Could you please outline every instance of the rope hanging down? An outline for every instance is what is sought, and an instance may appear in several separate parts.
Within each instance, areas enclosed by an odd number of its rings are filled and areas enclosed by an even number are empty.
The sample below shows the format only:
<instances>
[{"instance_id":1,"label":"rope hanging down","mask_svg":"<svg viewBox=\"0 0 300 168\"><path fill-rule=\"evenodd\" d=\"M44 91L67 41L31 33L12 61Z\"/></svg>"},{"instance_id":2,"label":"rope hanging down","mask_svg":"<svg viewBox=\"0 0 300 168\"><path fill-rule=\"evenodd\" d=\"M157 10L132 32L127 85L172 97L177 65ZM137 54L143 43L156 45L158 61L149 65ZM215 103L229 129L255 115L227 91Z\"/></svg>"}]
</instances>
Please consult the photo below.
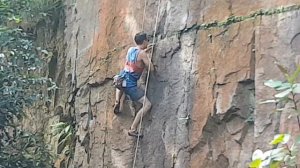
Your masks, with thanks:
<instances>
[{"instance_id":1,"label":"rope hanging down","mask_svg":"<svg viewBox=\"0 0 300 168\"><path fill-rule=\"evenodd\" d=\"M146 10L147 0L144 0L144 7L143 14L142 27L143 32L144 30L144 25L146 14Z\"/></svg>"},{"instance_id":2,"label":"rope hanging down","mask_svg":"<svg viewBox=\"0 0 300 168\"><path fill-rule=\"evenodd\" d=\"M150 64L149 62L148 68L146 84L145 88L143 104L142 109L142 113L139 125L139 129L138 133L140 134L142 125L142 121L143 117L145 102L145 98L147 94L148 85L149 81L150 71L151 66L150 66L152 62L152 58L154 49L154 47L152 47L150 55L149 59L148 57ZM159 0L157 10L155 24L153 39L152 45L155 41L156 40L156 36L158 20L160 8L161 2L161 0ZM135 168L136 160L137 156L137 152L140 138L138 136L136 144L134 159L133 162L133 168ZM142 27L144 31L144 29L145 14L146 8L147 0L145 0L144 8L143 21Z\"/></svg>"}]
</instances>

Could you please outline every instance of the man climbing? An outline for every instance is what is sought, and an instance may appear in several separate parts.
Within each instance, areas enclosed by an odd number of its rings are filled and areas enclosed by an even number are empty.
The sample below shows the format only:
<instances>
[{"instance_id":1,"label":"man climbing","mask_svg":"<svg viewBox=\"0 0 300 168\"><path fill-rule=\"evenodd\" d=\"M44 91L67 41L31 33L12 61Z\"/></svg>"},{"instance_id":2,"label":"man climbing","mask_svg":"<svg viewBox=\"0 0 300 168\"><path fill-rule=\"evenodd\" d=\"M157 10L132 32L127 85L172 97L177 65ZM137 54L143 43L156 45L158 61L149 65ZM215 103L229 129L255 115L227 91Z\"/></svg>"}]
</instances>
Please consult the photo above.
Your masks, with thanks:
<instances>
[{"instance_id":1,"label":"man climbing","mask_svg":"<svg viewBox=\"0 0 300 168\"><path fill-rule=\"evenodd\" d=\"M120 89L116 88L116 98L114 108L114 113L117 114L120 112L120 105L123 100L121 99L123 92L130 97L131 100L143 104L145 100L144 106L137 113L128 133L129 136L142 136L137 130L141 118L149 111L151 107L151 103L144 93L144 92L141 88L137 86L137 82L140 78L143 72L145 67L148 68L150 63L150 70L154 70L154 68L147 53L152 46L148 45L147 34L142 32L135 35L134 40L137 46L129 48L127 53L125 66L123 70L118 75L124 77L124 81L122 82L122 86Z\"/></svg>"}]
</instances>

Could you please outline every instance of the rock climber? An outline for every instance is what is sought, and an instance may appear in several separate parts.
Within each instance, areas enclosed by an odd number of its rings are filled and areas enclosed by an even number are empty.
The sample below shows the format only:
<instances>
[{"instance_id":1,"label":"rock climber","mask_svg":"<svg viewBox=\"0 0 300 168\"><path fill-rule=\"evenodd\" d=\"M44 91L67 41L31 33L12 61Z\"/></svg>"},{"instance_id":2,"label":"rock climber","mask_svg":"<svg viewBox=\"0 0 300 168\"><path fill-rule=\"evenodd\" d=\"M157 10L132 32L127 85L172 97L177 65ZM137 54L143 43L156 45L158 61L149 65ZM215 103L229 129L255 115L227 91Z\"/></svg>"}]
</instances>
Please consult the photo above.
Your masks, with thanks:
<instances>
[{"instance_id":1,"label":"rock climber","mask_svg":"<svg viewBox=\"0 0 300 168\"><path fill-rule=\"evenodd\" d=\"M150 63L150 68L149 70L153 71L154 67L148 55L148 51L154 46L149 44L148 39L146 33L140 32L135 35L134 40L137 46L129 48L127 53L125 66L123 70L120 72L119 76L123 76L124 80L122 82L122 87L117 87L116 92L116 96L114 108L114 113L116 114L120 113L120 107L123 102L122 98L123 92L130 97L132 101L141 103L142 105L145 102L144 106L140 109L136 115L128 133L129 136L136 136L134 137L142 136L137 130L141 118L149 111L151 107L151 103L147 97L144 93L143 89L137 86L137 82L140 78L145 68L148 68Z\"/></svg>"}]
</instances>

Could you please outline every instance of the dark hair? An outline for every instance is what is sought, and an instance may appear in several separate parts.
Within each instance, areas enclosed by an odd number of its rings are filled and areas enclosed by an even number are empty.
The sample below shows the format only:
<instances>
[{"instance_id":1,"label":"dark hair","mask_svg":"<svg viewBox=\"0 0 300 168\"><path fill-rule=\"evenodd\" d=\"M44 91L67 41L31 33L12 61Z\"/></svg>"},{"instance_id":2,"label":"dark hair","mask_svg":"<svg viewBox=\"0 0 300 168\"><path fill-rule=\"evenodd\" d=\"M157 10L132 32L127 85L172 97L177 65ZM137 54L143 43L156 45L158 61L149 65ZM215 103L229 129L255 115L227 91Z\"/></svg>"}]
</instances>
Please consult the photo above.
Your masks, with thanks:
<instances>
[{"instance_id":1,"label":"dark hair","mask_svg":"<svg viewBox=\"0 0 300 168\"><path fill-rule=\"evenodd\" d=\"M143 44L144 41L147 40L147 34L142 32L138 33L137 33L134 38L134 42L135 41L137 45L139 45Z\"/></svg>"}]
</instances>

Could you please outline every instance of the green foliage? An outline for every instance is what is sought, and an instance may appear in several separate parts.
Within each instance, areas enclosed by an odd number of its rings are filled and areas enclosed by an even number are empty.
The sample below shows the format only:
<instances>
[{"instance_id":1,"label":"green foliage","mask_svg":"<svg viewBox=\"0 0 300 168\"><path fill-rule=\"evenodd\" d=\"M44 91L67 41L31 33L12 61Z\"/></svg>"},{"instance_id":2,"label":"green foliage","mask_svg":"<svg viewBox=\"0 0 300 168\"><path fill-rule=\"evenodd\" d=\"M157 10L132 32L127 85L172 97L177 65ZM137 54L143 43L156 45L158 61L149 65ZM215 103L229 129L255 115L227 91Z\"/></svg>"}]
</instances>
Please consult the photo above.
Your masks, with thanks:
<instances>
[{"instance_id":1,"label":"green foliage","mask_svg":"<svg viewBox=\"0 0 300 168\"><path fill-rule=\"evenodd\" d=\"M299 77L300 73L300 65L298 65L296 71L294 72L290 75L288 75L288 81L289 83L293 83L294 84L295 83L297 78Z\"/></svg>"},{"instance_id":2,"label":"green foliage","mask_svg":"<svg viewBox=\"0 0 300 168\"><path fill-rule=\"evenodd\" d=\"M279 135L275 135L274 139L269 144L276 145L278 146L274 149L264 152L259 149L258 149L253 153L252 157L252 161L249 165L250 168L263 168L265 167L280 168L281 166L292 167L296 166L296 157L298 153L298 149L295 143L291 146L286 145L290 139L290 135L288 134L277 134Z\"/></svg>"},{"instance_id":3,"label":"green foliage","mask_svg":"<svg viewBox=\"0 0 300 168\"><path fill-rule=\"evenodd\" d=\"M0 163L0 168L17 168L21 167L40 168L52 168L52 157L48 151L48 147L43 141L43 136L39 135L30 134L18 131L13 134L9 136L2 136L1 142Z\"/></svg>"},{"instance_id":4,"label":"green foliage","mask_svg":"<svg viewBox=\"0 0 300 168\"><path fill-rule=\"evenodd\" d=\"M61 0L27 0L27 3L28 9L20 12L20 16L26 20L28 22L32 22L36 23L44 19L45 17L53 15L55 10L53 9L57 9L63 6L61 4Z\"/></svg>"},{"instance_id":5,"label":"green foliage","mask_svg":"<svg viewBox=\"0 0 300 168\"><path fill-rule=\"evenodd\" d=\"M65 155L72 155L74 150L73 149L73 144L75 137L75 130L71 124L63 122L59 122L59 123L52 125L52 135L57 136L58 138L58 153L62 153Z\"/></svg>"},{"instance_id":6,"label":"green foliage","mask_svg":"<svg viewBox=\"0 0 300 168\"><path fill-rule=\"evenodd\" d=\"M259 168L260 164L261 166L262 160L260 159L256 159L250 163L249 167L252 168Z\"/></svg>"},{"instance_id":7,"label":"green foliage","mask_svg":"<svg viewBox=\"0 0 300 168\"><path fill-rule=\"evenodd\" d=\"M11 30L0 32L0 98L0 124L1 122L0 129L3 129L8 123L12 123L14 118L21 119L23 115L23 108L26 106L30 106L34 101L38 100L42 100L44 95L43 92L44 87L48 86L51 87L54 83L50 80L46 78L39 75L39 72L42 72L43 60L39 58L38 53L35 48L31 37L25 33L20 31L21 30Z\"/></svg>"},{"instance_id":8,"label":"green foliage","mask_svg":"<svg viewBox=\"0 0 300 168\"><path fill-rule=\"evenodd\" d=\"M18 29L19 25L30 21L33 28L41 19L49 14L51 10L45 10L56 6L58 1L44 0L0 0L0 168L17 168L22 167L43 168L51 167L52 158L48 149L48 146L43 143L43 135L32 134L23 131L17 127L17 123L25 116L24 108L32 106L34 102L39 101L43 102L48 99L47 92L57 88L52 80L43 75L44 71L43 69L46 65L50 52L37 47L35 43L35 36L32 32L28 32L24 29Z\"/></svg>"},{"instance_id":9,"label":"green foliage","mask_svg":"<svg viewBox=\"0 0 300 168\"><path fill-rule=\"evenodd\" d=\"M275 135L274 139L269 143L272 145L285 144L289 141L290 137L290 135L288 134L277 134L279 135Z\"/></svg>"},{"instance_id":10,"label":"green foliage","mask_svg":"<svg viewBox=\"0 0 300 168\"><path fill-rule=\"evenodd\" d=\"M72 158L74 154L75 148L74 144L75 138L75 131L74 127L70 124L65 122L59 122L59 123L52 125L52 132L51 130L52 135L56 136L58 140L57 152L60 156L60 158L66 162L64 162L66 166L67 168L69 163L70 158Z\"/></svg>"},{"instance_id":11,"label":"green foliage","mask_svg":"<svg viewBox=\"0 0 300 168\"><path fill-rule=\"evenodd\" d=\"M24 22L28 22L34 25L46 18L48 16L52 16L55 11L55 9L59 9L62 5L61 0L0 0L0 23L2 26L6 24L11 21L18 23Z\"/></svg>"},{"instance_id":12,"label":"green foliage","mask_svg":"<svg viewBox=\"0 0 300 168\"><path fill-rule=\"evenodd\" d=\"M252 161L249 165L250 168L263 168L267 167L276 168L287 167L285 168L292 167L296 167L296 163L298 154L298 147L300 143L300 136L298 136L292 145L288 145L289 140L290 142L291 134L279 134L274 136L273 140L269 143L275 147L271 150L269 150L264 152L258 149L253 153L252 157ZM300 73L300 66L298 66L296 70L291 73L283 66L278 63L276 63L277 66L286 78L286 82L275 80L269 80L264 83L264 85L273 88L277 92L274 96L274 99L262 101L261 104L272 103L286 103L291 102L294 106L288 111L292 111L290 117L296 116L298 120L299 128L300 129L299 117L299 113L297 105L298 100L296 100L296 95L300 93L300 84L296 82L298 77ZM281 111L283 109L277 109L277 111Z\"/></svg>"},{"instance_id":13,"label":"green foliage","mask_svg":"<svg viewBox=\"0 0 300 168\"><path fill-rule=\"evenodd\" d=\"M300 66L298 66L296 70L294 72L290 73L288 72L287 68L286 68L278 63L276 63L276 64L279 69L284 75L286 79L286 81L285 82L276 80L269 80L264 83L264 85L272 88L277 92L274 96L274 99L266 100L261 102L261 104L270 103L277 103L282 102L284 103L291 102L293 103L293 107L289 110L291 112L290 117L295 116L299 119L299 111L297 105L296 94L300 94L300 83L296 83L296 81L300 73ZM282 109L277 109L278 112ZM300 123L298 123L299 125L299 129L300 127Z\"/></svg>"}]
</instances>

